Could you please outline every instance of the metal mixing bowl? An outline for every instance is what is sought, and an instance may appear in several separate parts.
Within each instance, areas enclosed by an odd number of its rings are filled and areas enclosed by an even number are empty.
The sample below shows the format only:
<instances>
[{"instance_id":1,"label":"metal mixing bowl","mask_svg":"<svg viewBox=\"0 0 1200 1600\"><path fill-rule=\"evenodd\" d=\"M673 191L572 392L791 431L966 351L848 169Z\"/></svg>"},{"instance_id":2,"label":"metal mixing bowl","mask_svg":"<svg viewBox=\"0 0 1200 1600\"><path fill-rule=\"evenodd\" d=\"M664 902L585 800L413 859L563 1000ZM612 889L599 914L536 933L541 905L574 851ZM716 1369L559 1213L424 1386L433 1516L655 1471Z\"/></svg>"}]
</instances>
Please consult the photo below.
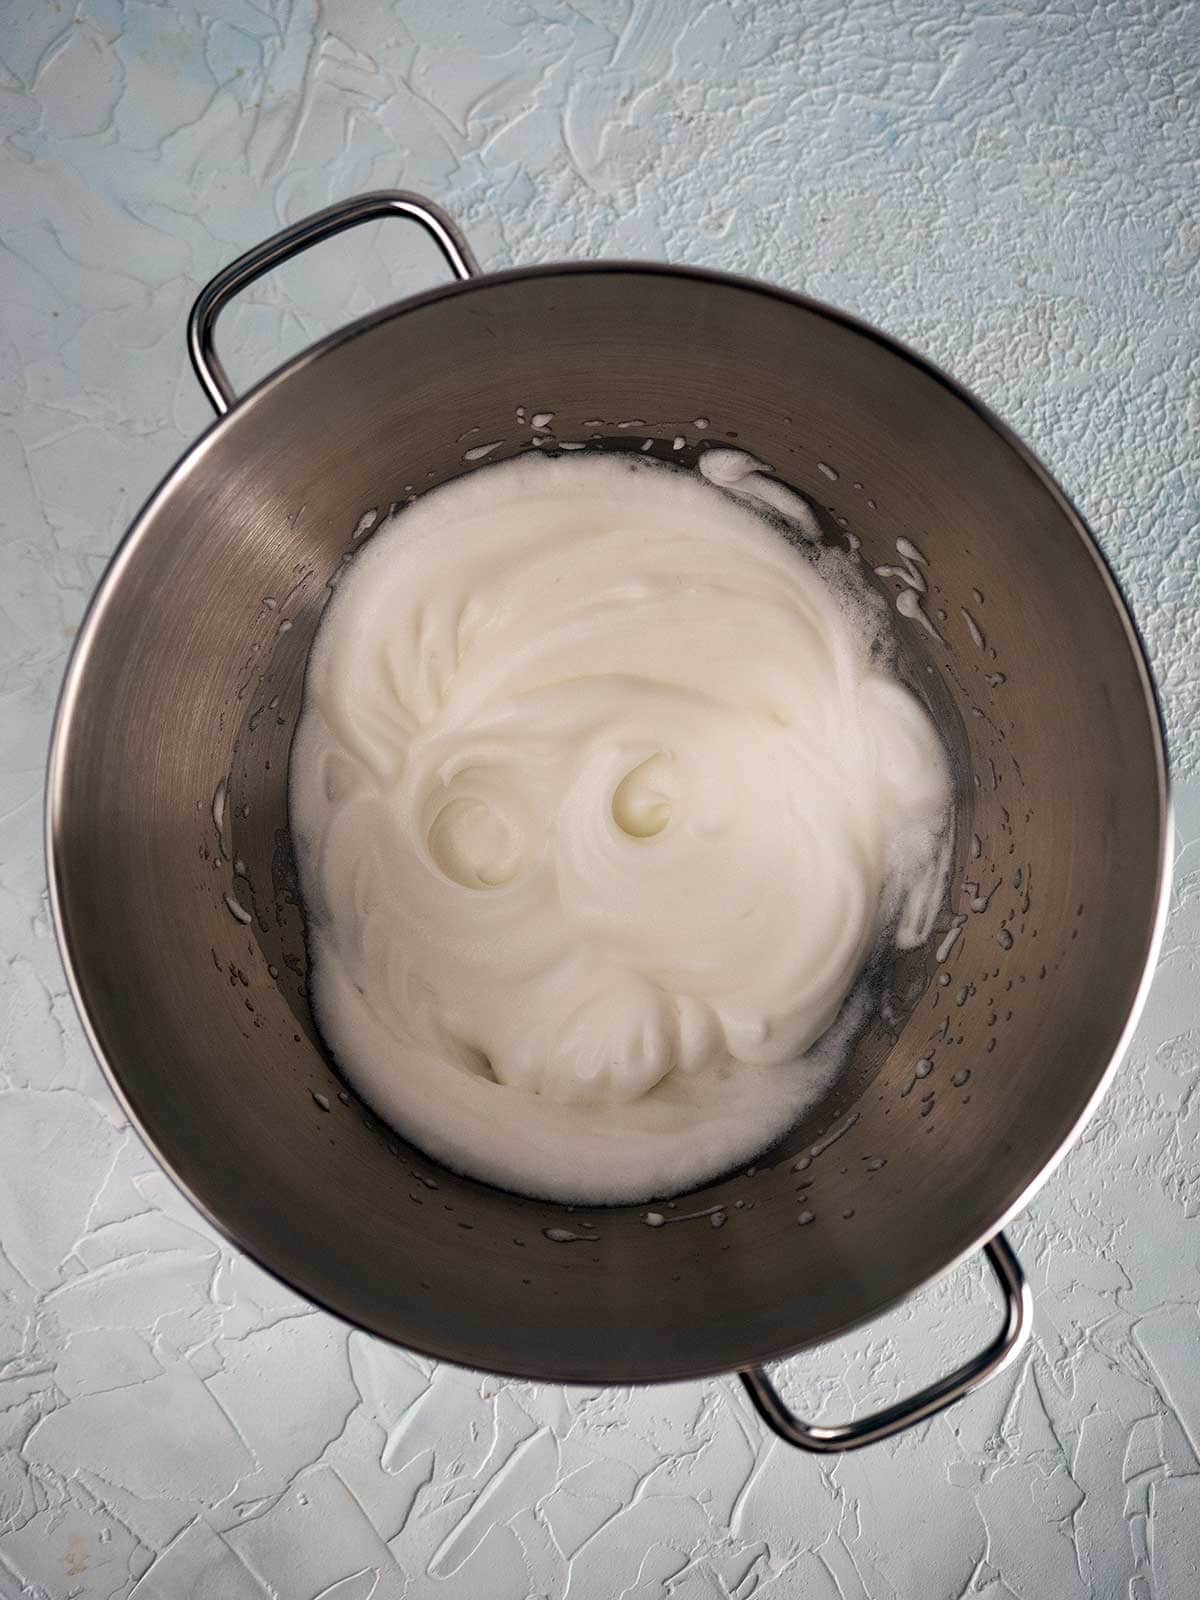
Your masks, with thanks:
<instances>
[{"instance_id":1,"label":"metal mixing bowl","mask_svg":"<svg viewBox=\"0 0 1200 1600\"><path fill-rule=\"evenodd\" d=\"M62 693L49 770L48 829L52 897L65 964L94 1048L135 1125L189 1196L236 1244L312 1300L383 1337L453 1362L542 1379L622 1383L742 1370L764 1417L795 1442L828 1449L864 1442L934 1410L1009 1359L1029 1326L1019 1268L1000 1240L987 1245L1008 1297L1004 1331L978 1359L910 1402L844 1428L811 1429L791 1418L758 1367L873 1317L989 1240L1028 1199L1092 1112L1131 1032L1161 931L1169 831L1164 747L1150 677L1122 597L1079 516L1032 455L985 408L925 362L861 323L796 295L710 272L631 264L564 265L477 277L470 252L441 213L410 196L381 195L332 208L252 252L210 285L192 315L192 356L221 417L166 478L122 541L83 625ZM472 468L471 446L502 440L491 461L532 445L516 407L554 415L541 447L639 448L685 462L715 441L749 450L817 505L830 537L859 541L867 568L897 564L896 538L910 538L927 558L927 618L898 621L911 671L959 757L960 811L952 900L927 952L898 972L841 1085L761 1164L690 1195L670 1216L722 1210L675 1226L647 1226L645 1207L576 1211L513 1196L438 1168L369 1115L343 1087L313 1027L287 823L286 773L309 647L325 600L366 516ZM232 292L310 241L384 212L411 217L434 235L461 281L369 316L291 361L236 404L212 351L212 323ZM946 949L954 912L967 918Z\"/></svg>"}]
</instances>

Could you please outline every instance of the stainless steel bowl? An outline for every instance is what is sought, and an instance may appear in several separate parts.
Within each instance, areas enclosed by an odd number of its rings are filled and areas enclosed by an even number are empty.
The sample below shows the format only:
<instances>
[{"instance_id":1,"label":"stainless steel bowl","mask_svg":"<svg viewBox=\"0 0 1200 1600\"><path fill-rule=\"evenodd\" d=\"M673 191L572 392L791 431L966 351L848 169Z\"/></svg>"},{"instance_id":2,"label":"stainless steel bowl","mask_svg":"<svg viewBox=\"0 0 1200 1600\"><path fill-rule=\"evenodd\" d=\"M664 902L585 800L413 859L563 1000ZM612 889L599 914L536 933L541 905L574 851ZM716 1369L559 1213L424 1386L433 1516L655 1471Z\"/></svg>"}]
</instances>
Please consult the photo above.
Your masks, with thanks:
<instances>
[{"instance_id":1,"label":"stainless steel bowl","mask_svg":"<svg viewBox=\"0 0 1200 1600\"><path fill-rule=\"evenodd\" d=\"M192 356L221 417L166 478L125 537L95 596L66 676L49 764L48 827L52 896L63 955L92 1043L131 1119L188 1195L236 1244L315 1302L384 1337L453 1362L541 1379L623 1383L742 1371L765 1418L794 1442L831 1450L877 1437L936 1409L1010 1358L1029 1326L1019 1269L997 1234L1076 1137L1107 1083L1135 1022L1162 927L1169 826L1163 742L1150 678L1127 609L1085 525L1039 463L985 408L930 365L858 321L793 294L715 273L644 265L583 263L482 276L447 218L412 196L380 195L332 208L250 253L209 286L192 315ZM346 1093L314 1029L307 998L303 917L294 886L286 807L287 761L313 629L364 516L471 469L471 444L504 440L489 461L531 446L515 410L552 412L554 440L636 449L646 437L676 461L720 440L753 452L818 506L831 538L856 538L867 567L895 565L901 535L928 557L926 613L940 639L903 620L911 672L959 755L961 802L953 898L931 952L892 976L892 994L838 1089L759 1166L690 1195L671 1216L720 1208L726 1225L647 1226L644 1207L575 1211L516 1197L434 1167ZM211 349L218 310L242 284L311 241L384 212L411 217L434 235L461 281L367 317L291 361L236 404ZM760 1366L871 1318L985 1243L1007 1291L1005 1328L980 1358L890 1413L838 1428L810 1429L787 1414ZM967 919L947 948L951 912Z\"/></svg>"}]
</instances>

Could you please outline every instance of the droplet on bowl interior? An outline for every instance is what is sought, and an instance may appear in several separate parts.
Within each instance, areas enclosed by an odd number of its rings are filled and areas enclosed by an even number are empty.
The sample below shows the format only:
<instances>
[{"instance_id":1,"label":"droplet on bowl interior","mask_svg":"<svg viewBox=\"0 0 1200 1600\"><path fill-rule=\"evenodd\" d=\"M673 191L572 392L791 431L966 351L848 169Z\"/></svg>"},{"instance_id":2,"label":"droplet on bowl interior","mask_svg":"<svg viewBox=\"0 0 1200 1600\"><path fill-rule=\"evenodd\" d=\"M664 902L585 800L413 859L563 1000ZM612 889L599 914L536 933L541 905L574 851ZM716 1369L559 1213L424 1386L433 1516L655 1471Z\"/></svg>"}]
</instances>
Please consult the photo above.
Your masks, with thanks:
<instances>
[{"instance_id":1,"label":"droplet on bowl interior","mask_svg":"<svg viewBox=\"0 0 1200 1600\"><path fill-rule=\"evenodd\" d=\"M253 920L251 914L232 893L225 893L224 898L225 905L235 920L244 925L249 925Z\"/></svg>"}]
</instances>

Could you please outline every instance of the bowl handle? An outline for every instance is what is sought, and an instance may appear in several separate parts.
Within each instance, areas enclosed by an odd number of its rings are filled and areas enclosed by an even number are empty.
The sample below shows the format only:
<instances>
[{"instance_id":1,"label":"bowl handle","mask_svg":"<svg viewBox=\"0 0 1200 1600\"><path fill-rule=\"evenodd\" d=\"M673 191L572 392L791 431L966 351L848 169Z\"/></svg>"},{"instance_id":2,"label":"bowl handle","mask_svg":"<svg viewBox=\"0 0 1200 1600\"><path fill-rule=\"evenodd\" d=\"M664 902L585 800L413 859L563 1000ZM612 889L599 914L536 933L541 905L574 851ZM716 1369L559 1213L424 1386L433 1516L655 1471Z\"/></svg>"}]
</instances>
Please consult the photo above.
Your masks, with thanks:
<instances>
[{"instance_id":1,"label":"bowl handle","mask_svg":"<svg viewBox=\"0 0 1200 1600\"><path fill-rule=\"evenodd\" d=\"M436 244L457 279L466 280L481 271L467 242L449 217L434 203L402 191L376 191L336 203L288 227L243 254L215 276L198 295L190 312L187 334L188 349L199 383L219 416L225 414L234 404L237 396L214 349L214 328L221 310L244 287L312 245L357 225L389 215L406 218L419 224Z\"/></svg>"},{"instance_id":2,"label":"bowl handle","mask_svg":"<svg viewBox=\"0 0 1200 1600\"><path fill-rule=\"evenodd\" d=\"M775 1434L791 1445L813 1452L831 1454L851 1450L891 1437L932 1416L964 1397L1013 1362L1029 1339L1032 1328L1032 1300L1020 1263L1004 1236L999 1233L984 1246L984 1252L1004 1293L1005 1315L1003 1326L993 1342L981 1353L944 1378L870 1416L835 1425L808 1424L795 1416L788 1408L763 1367L750 1368L738 1373L759 1416Z\"/></svg>"}]
</instances>

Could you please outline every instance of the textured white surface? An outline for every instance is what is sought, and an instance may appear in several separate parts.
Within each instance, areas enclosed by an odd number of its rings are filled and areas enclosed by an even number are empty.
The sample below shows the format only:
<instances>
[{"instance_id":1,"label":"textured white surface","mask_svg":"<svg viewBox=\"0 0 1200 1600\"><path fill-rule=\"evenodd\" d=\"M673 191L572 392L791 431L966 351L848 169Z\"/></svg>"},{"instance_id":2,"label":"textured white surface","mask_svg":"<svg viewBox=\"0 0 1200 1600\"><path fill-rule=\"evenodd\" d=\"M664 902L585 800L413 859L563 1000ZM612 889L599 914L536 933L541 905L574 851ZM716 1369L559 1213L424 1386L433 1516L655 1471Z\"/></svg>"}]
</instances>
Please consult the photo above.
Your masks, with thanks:
<instances>
[{"instance_id":1,"label":"textured white surface","mask_svg":"<svg viewBox=\"0 0 1200 1600\"><path fill-rule=\"evenodd\" d=\"M744 1600L1188 1598L1200 1589L1200 793L1200 586L1195 493L1200 302L1198 20L1185 4L956 5L915 1L777 2L411 0L393 13L365 0L209 0L202 10L125 0L6 0L0 25L0 529L0 950L0 1596L184 1600L390 1600L394 1597ZM1037 1293L1037 1346L1020 1368L918 1434L831 1465L767 1443L732 1383L599 1392L510 1384L428 1365L313 1314L212 1236L137 1144L84 1048L48 929L40 844L40 782L54 693L87 595L142 497L208 419L182 355L182 322L196 286L245 245L333 197L398 183L426 191L456 212L488 265L620 253L726 266L815 292L906 336L975 387L1037 447L1091 519L1132 598L1160 674L1180 785L1177 889L1156 987L1129 1061L1082 1142L1014 1231ZM249 295L226 329L236 374L251 375L345 317L429 280L437 269L406 230L343 239ZM977 1340L987 1313L978 1262L868 1332L797 1364L797 1399L836 1414L899 1392Z\"/></svg>"}]
</instances>

